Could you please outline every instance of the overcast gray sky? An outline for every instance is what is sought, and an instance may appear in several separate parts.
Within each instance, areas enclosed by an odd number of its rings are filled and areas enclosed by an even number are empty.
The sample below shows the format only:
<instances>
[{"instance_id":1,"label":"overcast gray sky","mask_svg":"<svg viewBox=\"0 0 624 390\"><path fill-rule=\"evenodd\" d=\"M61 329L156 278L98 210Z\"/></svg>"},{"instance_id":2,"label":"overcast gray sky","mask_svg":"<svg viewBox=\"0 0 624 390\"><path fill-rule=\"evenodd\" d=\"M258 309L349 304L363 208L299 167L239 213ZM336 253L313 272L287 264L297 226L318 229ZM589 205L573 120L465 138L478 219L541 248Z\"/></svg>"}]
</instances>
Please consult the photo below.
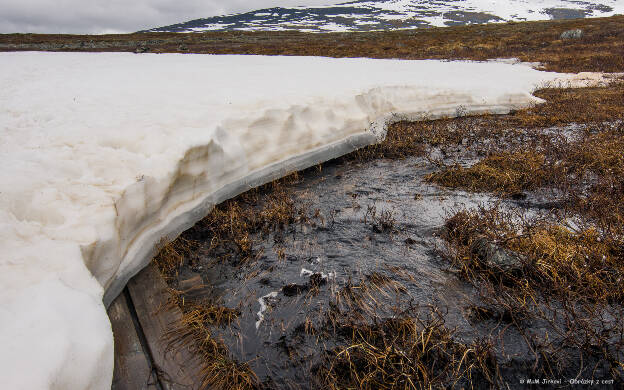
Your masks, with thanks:
<instances>
[{"instance_id":1,"label":"overcast gray sky","mask_svg":"<svg viewBox=\"0 0 624 390\"><path fill-rule=\"evenodd\" d=\"M86 34L97 33L132 32L149 28L162 26L199 18L253 10L261 8L280 6L313 5L334 4L347 1L321 0L0 0L0 33L30 32L35 33L79 33Z\"/></svg>"}]
</instances>

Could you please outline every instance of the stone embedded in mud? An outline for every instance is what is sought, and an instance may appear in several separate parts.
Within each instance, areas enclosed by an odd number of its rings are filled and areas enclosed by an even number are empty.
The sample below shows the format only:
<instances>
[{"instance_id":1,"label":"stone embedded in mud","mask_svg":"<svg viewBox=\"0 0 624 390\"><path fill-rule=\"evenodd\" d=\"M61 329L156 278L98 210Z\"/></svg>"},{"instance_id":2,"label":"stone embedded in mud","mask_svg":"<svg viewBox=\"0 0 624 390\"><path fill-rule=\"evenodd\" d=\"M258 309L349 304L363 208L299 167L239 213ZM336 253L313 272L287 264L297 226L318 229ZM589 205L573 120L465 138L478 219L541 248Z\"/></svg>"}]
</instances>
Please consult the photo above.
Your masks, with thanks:
<instances>
[{"instance_id":1,"label":"stone embedded in mud","mask_svg":"<svg viewBox=\"0 0 624 390\"><path fill-rule=\"evenodd\" d=\"M521 270L523 266L523 262L521 256L513 252L503 248L491 242L486 238L482 237L475 240L471 245L470 249L473 254L477 255L480 261L487 267L496 271L500 271L506 273L515 273Z\"/></svg>"}]
</instances>

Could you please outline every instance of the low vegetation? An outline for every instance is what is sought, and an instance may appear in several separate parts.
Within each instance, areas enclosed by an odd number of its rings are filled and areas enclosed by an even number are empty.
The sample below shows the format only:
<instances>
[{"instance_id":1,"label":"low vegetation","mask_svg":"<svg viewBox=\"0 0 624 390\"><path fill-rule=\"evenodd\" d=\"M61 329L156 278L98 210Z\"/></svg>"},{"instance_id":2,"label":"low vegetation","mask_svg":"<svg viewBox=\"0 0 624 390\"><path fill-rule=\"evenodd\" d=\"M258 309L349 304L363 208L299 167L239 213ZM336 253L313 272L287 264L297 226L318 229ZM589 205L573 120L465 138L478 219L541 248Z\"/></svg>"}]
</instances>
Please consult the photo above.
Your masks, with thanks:
<instances>
[{"instance_id":1,"label":"low vegetation","mask_svg":"<svg viewBox=\"0 0 624 390\"><path fill-rule=\"evenodd\" d=\"M550 377L563 377L570 365L580 373L584 368L578 366L578 357L602 376L624 381L624 344L621 336L624 325L622 314L624 266L622 262L622 237L614 238L592 227L573 230L564 224L547 220L530 220L496 208L458 212L447 221L445 237L449 242L449 256L462 273L482 294L489 307L477 309L481 319L494 318L512 325L523 332L534 334L532 342L540 356L536 356L536 364L547 365L551 371L541 371ZM502 252L484 252L478 248L485 241ZM492 256L506 256L505 267L499 266L501 260L493 262ZM531 330L538 322L547 331L540 333ZM578 356L569 362L570 353Z\"/></svg>"},{"instance_id":2,"label":"low vegetation","mask_svg":"<svg viewBox=\"0 0 624 390\"><path fill-rule=\"evenodd\" d=\"M107 51L197 53L224 54L298 55L307 56L352 57L419 59L461 59L482 60L514 57L526 62L541 62L549 71L568 72L595 71L620 72L624 69L624 15L605 18L476 25L383 32L330 33L320 34L292 32L210 32L185 34L175 33L140 33L121 35L57 35L11 34L0 35L0 50ZM584 35L578 39L560 39L561 32L580 28Z\"/></svg>"},{"instance_id":3,"label":"low vegetation","mask_svg":"<svg viewBox=\"0 0 624 390\"><path fill-rule=\"evenodd\" d=\"M253 389L257 387L258 379L253 371L245 364L239 363L232 359L226 346L219 340L213 337L210 328L212 326L229 326L239 314L237 310L230 309L210 302L195 302L191 300L185 300L181 292L171 289L171 299L169 304L175 305L181 308L183 312L180 323L175 324L164 337L168 340L169 349L184 348L189 348L201 365L200 373L202 377L198 387L203 388L233 389L240 390Z\"/></svg>"},{"instance_id":4,"label":"low vegetation","mask_svg":"<svg viewBox=\"0 0 624 390\"><path fill-rule=\"evenodd\" d=\"M493 154L466 169L460 165L455 165L440 172L434 173L428 176L427 180L449 187L463 188L473 191L487 191L513 195L523 191L537 189L547 184L547 177L545 165L545 156L534 152L505 153Z\"/></svg>"},{"instance_id":5,"label":"low vegetation","mask_svg":"<svg viewBox=\"0 0 624 390\"><path fill-rule=\"evenodd\" d=\"M453 332L445 327L443 315L435 310L425 315L403 313L401 317L384 319L371 325L358 325L351 323L343 323L341 331L350 335L346 345L326 351L324 355L324 361L317 373L318 387L328 389L423 389L465 386L473 382L493 385L497 383L496 361L492 357L491 344L486 340L480 340L468 345L457 341L453 338Z\"/></svg>"}]
</instances>

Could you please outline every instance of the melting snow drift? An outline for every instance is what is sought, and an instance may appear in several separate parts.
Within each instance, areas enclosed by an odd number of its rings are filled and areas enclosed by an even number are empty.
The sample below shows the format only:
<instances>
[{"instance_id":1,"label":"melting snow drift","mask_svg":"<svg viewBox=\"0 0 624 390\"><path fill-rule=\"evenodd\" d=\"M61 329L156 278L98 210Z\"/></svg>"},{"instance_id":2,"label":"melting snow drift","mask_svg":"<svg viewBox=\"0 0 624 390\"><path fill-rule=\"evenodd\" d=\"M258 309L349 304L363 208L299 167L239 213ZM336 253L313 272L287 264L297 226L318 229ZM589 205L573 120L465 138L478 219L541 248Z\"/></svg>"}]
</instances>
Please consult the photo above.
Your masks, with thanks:
<instances>
[{"instance_id":1,"label":"melting snow drift","mask_svg":"<svg viewBox=\"0 0 624 390\"><path fill-rule=\"evenodd\" d=\"M113 339L105 309L132 276L149 262L160 239L171 239L203 217L215 204L294 170L301 169L383 139L387 122L472 112L504 112L539 100L529 94L537 86L564 75L540 72L522 64L283 57L105 53L28 53L0 53L0 207L0 375L5 389L110 389L113 367Z\"/></svg>"}]
</instances>

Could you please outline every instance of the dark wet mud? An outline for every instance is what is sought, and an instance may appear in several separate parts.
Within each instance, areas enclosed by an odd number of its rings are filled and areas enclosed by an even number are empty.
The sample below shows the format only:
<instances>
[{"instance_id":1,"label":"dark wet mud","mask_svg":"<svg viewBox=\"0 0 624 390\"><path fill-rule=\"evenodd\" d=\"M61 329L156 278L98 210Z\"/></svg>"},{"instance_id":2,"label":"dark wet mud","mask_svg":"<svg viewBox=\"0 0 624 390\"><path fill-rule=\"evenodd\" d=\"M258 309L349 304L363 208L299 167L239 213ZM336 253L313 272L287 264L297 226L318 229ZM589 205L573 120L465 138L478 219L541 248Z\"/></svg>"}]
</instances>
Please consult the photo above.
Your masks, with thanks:
<instances>
[{"instance_id":1,"label":"dark wet mud","mask_svg":"<svg viewBox=\"0 0 624 390\"><path fill-rule=\"evenodd\" d=\"M408 159L401 161L378 161L362 164L331 165L323 167L323 172L310 172L292 191L299 207L306 208L311 215L318 215L311 224L293 225L263 238L260 258L244 267L232 267L229 263L210 264L210 259L204 259L201 275L213 294L227 306L242 308L239 323L220 333L240 361L248 361L260 378L272 378L276 385L284 385L292 381L302 386L310 382L308 364L317 361L319 353L338 341L332 339L320 340L305 333L306 322L311 322L314 327L324 327L323 317L339 292L348 285L360 285L373 275L382 275L399 282L404 290L387 292L368 299L377 317L385 318L394 314L393 309L411 304L448 306L451 320L464 327L470 327L463 315L463 307L475 297L468 286L447 270L448 265L438 252L443 243L437 236L437 230L443 225L446 210L491 202L488 196L469 196L464 193L446 191L423 183L421 178L432 169L422 159Z\"/></svg>"},{"instance_id":2,"label":"dark wet mud","mask_svg":"<svg viewBox=\"0 0 624 390\"><path fill-rule=\"evenodd\" d=\"M297 209L307 216L305 222L286 225L270 233L257 233L254 237L254 259L241 263L207 255L208 242L196 252L194 261L182 269L178 276L178 288L200 278L201 283L186 293L190 300L203 300L239 310L240 314L230 326L213 327L213 336L222 340L236 361L246 362L267 388L319 388L317 375L320 366L327 363L326 353L336 347L348 344L351 337L345 330L344 323L370 325L401 316L440 312L446 328L452 330L454 339L467 344L486 339L496 339L495 358L508 382L520 384L536 361L530 335L511 324L504 312L490 311L475 287L459 276L445 256L446 245L440 234L446 218L459 210L496 205L506 208L521 208L539 213L557 203L552 194L531 194L503 201L488 195L445 189L424 181L424 177L438 168L429 159L412 157L401 160L378 160L366 162L338 161L304 172L299 182L289 188ZM542 338L549 330L547 324L536 321L531 330ZM467 164L473 160L465 159L460 163ZM573 364L569 371L580 368Z\"/></svg>"}]
</instances>

